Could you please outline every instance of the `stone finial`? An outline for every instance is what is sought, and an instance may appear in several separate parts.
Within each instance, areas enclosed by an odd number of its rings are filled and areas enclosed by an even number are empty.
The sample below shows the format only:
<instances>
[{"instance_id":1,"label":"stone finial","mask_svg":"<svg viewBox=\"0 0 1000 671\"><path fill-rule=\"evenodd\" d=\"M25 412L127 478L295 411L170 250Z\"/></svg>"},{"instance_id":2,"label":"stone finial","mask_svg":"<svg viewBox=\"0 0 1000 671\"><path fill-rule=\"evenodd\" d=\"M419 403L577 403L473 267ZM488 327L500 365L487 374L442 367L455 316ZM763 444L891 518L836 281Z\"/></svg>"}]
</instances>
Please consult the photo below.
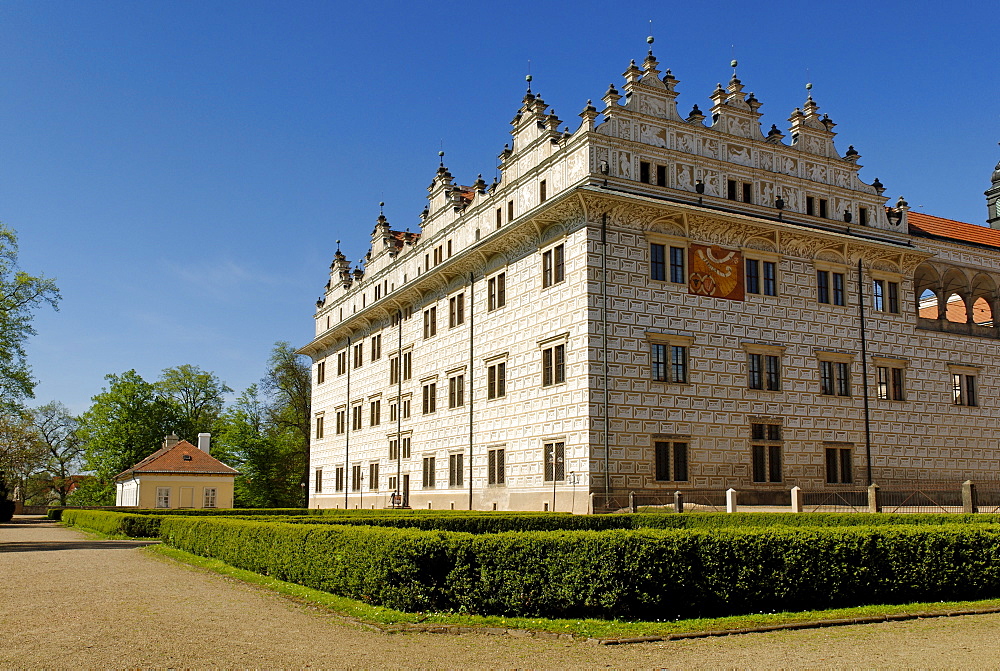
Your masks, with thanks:
<instances>
[{"instance_id":1,"label":"stone finial","mask_svg":"<svg viewBox=\"0 0 1000 671\"><path fill-rule=\"evenodd\" d=\"M781 143L785 136L777 127L775 124L772 124L771 128L768 132L766 137L766 141L773 143Z\"/></svg>"},{"instance_id":2,"label":"stone finial","mask_svg":"<svg viewBox=\"0 0 1000 671\"><path fill-rule=\"evenodd\" d=\"M473 190L481 193L486 191L487 185L483 178L481 172L472 186Z\"/></svg>"},{"instance_id":3,"label":"stone finial","mask_svg":"<svg viewBox=\"0 0 1000 671\"><path fill-rule=\"evenodd\" d=\"M880 197L884 193L886 189L877 177L873 180L872 186L876 191L876 192Z\"/></svg>"},{"instance_id":4,"label":"stone finial","mask_svg":"<svg viewBox=\"0 0 1000 671\"><path fill-rule=\"evenodd\" d=\"M700 109L696 103L687 117L687 121L690 123L700 123L706 118Z\"/></svg>"},{"instance_id":5,"label":"stone finial","mask_svg":"<svg viewBox=\"0 0 1000 671\"><path fill-rule=\"evenodd\" d=\"M602 99L608 107L616 106L619 100L620 100L621 96L613 84L610 84L608 89Z\"/></svg>"}]
</instances>

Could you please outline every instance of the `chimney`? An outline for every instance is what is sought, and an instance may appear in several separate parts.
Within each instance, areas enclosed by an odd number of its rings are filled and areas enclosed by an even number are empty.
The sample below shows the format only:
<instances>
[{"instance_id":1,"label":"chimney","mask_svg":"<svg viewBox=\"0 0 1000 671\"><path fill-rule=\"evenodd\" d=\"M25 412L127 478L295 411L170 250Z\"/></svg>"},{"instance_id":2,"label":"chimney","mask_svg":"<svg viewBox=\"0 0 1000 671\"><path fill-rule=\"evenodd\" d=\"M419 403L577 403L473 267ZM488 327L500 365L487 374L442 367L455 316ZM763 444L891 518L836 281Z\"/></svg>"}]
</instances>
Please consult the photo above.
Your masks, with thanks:
<instances>
[{"instance_id":1,"label":"chimney","mask_svg":"<svg viewBox=\"0 0 1000 671\"><path fill-rule=\"evenodd\" d=\"M163 443L163 447L168 449L176 446L179 441L178 436L174 434L170 434L165 437Z\"/></svg>"},{"instance_id":2,"label":"chimney","mask_svg":"<svg viewBox=\"0 0 1000 671\"><path fill-rule=\"evenodd\" d=\"M210 445L211 433L198 433L198 448L208 454L210 453Z\"/></svg>"}]
</instances>

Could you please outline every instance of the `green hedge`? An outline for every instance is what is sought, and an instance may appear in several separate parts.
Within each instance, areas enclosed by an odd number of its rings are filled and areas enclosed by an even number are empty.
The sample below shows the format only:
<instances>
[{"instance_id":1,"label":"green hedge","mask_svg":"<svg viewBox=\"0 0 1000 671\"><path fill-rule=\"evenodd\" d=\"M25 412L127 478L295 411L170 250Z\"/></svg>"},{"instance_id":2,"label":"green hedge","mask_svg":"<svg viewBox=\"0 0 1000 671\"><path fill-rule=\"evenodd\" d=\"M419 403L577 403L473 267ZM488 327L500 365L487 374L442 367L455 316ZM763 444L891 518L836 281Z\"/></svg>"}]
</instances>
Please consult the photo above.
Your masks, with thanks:
<instances>
[{"instance_id":1,"label":"green hedge","mask_svg":"<svg viewBox=\"0 0 1000 671\"><path fill-rule=\"evenodd\" d=\"M709 529L788 526L795 527L889 526L906 525L931 525L977 523L1000 523L1000 515L924 514L911 514L755 513L687 513L683 514L659 513L596 515L572 515L565 513L519 513L495 512L470 515L336 515L330 514L318 517L296 518L277 516L267 517L267 521L280 521L303 524L345 524L462 532L479 534L515 531L530 531L640 529Z\"/></svg>"},{"instance_id":2,"label":"green hedge","mask_svg":"<svg viewBox=\"0 0 1000 671\"><path fill-rule=\"evenodd\" d=\"M707 530L664 529L534 532L478 534L357 526L301 524L171 516L162 518L160 535L169 545L252 571L383 606L409 611L444 610L511 616L579 617L659 619L838 607L878 603L986 598L1000 596L1000 526L983 524L920 526L722 528Z\"/></svg>"},{"instance_id":3,"label":"green hedge","mask_svg":"<svg viewBox=\"0 0 1000 671\"><path fill-rule=\"evenodd\" d=\"M64 523L71 526L79 526L109 535L121 535L139 538L155 538L159 536L160 530L160 524L164 516L152 515L140 515L110 511L66 509L63 513L61 518Z\"/></svg>"}]
</instances>

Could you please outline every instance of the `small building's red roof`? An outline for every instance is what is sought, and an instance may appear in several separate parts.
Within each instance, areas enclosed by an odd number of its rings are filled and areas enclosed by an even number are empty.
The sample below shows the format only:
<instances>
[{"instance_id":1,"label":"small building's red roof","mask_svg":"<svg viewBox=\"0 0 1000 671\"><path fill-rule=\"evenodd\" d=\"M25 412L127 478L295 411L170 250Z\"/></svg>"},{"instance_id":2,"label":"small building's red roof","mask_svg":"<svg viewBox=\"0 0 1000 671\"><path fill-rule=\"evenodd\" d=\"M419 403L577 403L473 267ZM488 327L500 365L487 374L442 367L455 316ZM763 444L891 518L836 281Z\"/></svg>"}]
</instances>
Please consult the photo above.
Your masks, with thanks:
<instances>
[{"instance_id":1,"label":"small building's red roof","mask_svg":"<svg viewBox=\"0 0 1000 671\"><path fill-rule=\"evenodd\" d=\"M909 223L909 231L912 235L941 238L987 246L1000 248L1000 230L984 226L971 224L911 211L907 215Z\"/></svg>"},{"instance_id":2,"label":"small building's red roof","mask_svg":"<svg viewBox=\"0 0 1000 671\"><path fill-rule=\"evenodd\" d=\"M237 471L185 440L181 440L174 446L161 448L125 471L115 476L115 480L131 477L138 474L186 474L239 475Z\"/></svg>"}]
</instances>

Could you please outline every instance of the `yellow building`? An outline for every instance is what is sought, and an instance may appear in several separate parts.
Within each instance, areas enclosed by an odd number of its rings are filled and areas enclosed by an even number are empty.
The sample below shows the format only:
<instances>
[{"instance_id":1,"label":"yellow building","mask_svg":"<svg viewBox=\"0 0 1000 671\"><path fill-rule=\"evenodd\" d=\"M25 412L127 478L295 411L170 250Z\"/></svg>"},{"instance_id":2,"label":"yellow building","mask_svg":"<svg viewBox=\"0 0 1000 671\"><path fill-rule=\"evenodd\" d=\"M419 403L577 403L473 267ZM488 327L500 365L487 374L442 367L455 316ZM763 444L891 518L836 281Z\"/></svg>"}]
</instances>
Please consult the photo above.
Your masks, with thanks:
<instances>
[{"instance_id":1,"label":"yellow building","mask_svg":"<svg viewBox=\"0 0 1000 671\"><path fill-rule=\"evenodd\" d=\"M163 447L125 471L115 476L116 494L116 506L130 506L140 508L233 508L234 480L238 472L209 454L210 434L199 434L198 447L171 434L164 441Z\"/></svg>"}]
</instances>

